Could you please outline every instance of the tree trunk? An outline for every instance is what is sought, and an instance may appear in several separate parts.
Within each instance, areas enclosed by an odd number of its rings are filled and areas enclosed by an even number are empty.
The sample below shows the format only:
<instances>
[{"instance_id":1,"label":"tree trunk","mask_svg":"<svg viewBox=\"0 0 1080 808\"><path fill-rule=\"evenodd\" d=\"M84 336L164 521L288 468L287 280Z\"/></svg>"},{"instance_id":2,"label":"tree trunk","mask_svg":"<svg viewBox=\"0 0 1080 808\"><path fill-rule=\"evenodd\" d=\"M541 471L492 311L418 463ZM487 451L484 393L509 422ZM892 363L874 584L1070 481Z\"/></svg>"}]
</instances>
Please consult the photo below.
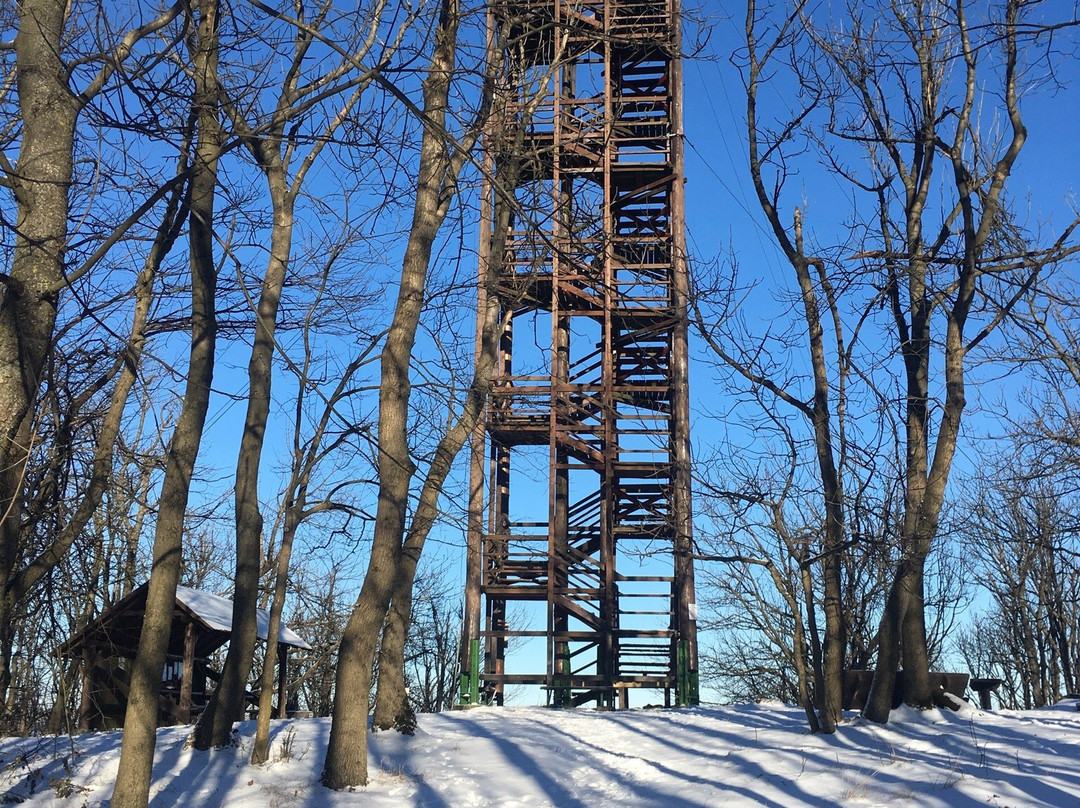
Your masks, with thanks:
<instances>
[{"instance_id":1,"label":"tree trunk","mask_svg":"<svg viewBox=\"0 0 1080 808\"><path fill-rule=\"evenodd\" d=\"M233 723L243 718L247 686L257 640L256 610L258 606L263 520L258 498L259 472L270 410L277 315L291 251L293 224L293 197L286 187L287 180L279 163L272 168L265 167L274 207L274 223L271 235L270 257L256 311L255 337L248 366L248 406L237 464L235 491L236 561L233 617L229 648L221 680L195 730L195 749L220 747L230 744ZM267 656L271 656L274 643L267 639Z\"/></svg>"},{"instance_id":2,"label":"tree trunk","mask_svg":"<svg viewBox=\"0 0 1080 808\"><path fill-rule=\"evenodd\" d=\"M908 586L909 603L903 620L901 632L901 649L905 686L904 699L907 704L922 709L927 709L934 706L933 691L930 683L929 670L930 663L927 642L924 587L926 556L922 555L914 567Z\"/></svg>"},{"instance_id":3,"label":"tree trunk","mask_svg":"<svg viewBox=\"0 0 1080 808\"><path fill-rule=\"evenodd\" d=\"M405 676L405 648L412 616L413 588L419 556L418 549L407 540L398 567L389 611L379 647L378 662L378 676L372 721L373 730L385 730L408 727L411 723L410 715L412 711Z\"/></svg>"},{"instance_id":4,"label":"tree trunk","mask_svg":"<svg viewBox=\"0 0 1080 808\"><path fill-rule=\"evenodd\" d=\"M440 220L437 209L437 188L432 170L439 158L428 153L429 168L418 185L414 224L403 264L398 304L382 355L379 418L379 492L375 531L368 568L360 594L345 628L340 646L331 731L322 783L336 789L367 783L367 704L371 688L375 650L392 594L405 526L405 515L414 467L410 457L407 432L410 394L409 365L418 324L433 240Z\"/></svg>"},{"instance_id":5,"label":"tree trunk","mask_svg":"<svg viewBox=\"0 0 1080 808\"><path fill-rule=\"evenodd\" d=\"M247 680L250 674L255 645L263 520L259 504L259 473L271 401L277 315L292 253L295 202L307 173L336 130L342 126L374 74L370 70L355 80L323 86L320 80L301 82L302 67L313 40L312 32L298 27L292 62L285 74L273 115L265 129L253 128L231 100L226 107L230 118L265 177L273 209L269 260L256 309L255 335L248 368L248 406L237 464L235 492L236 545L237 549L232 635L221 682L196 728L195 747L201 749L229 744L233 722L243 716ZM352 92L296 169L289 168L298 145L299 126L290 123L310 109L310 102L300 102L313 93L328 96L352 87ZM372 33L346 61L351 67L359 64L378 40ZM384 8L379 4L370 23L372 31L376 30ZM272 661L276 656L276 644L268 639L267 658Z\"/></svg>"},{"instance_id":6,"label":"tree trunk","mask_svg":"<svg viewBox=\"0 0 1080 808\"><path fill-rule=\"evenodd\" d=\"M746 97L747 107L748 158L752 181L759 204L771 227L777 245L782 249L798 283L813 382L813 398L809 405L773 385L774 392L798 410L808 420L813 431L817 468L825 514L821 548L825 632L821 665L816 700L819 712L818 724L822 732L833 733L842 711L842 676L846 638L845 616L842 604L842 554L845 548L846 520L842 472L837 456L843 454L844 381L847 372L842 321L822 259L808 257L804 247L802 218L799 209L795 210L793 226L790 233L781 219L778 207L779 184L770 194L763 175L771 147L762 152L762 134L757 117L758 89L761 72L772 55L772 48L759 52L755 31L757 20L756 4L751 0L747 5L745 33L749 57ZM835 405L832 399L830 368L821 313L823 309L832 315L837 366L840 382L839 401ZM826 307L822 306L811 267L816 268L820 287L826 298ZM841 423L839 446L833 434L833 418Z\"/></svg>"},{"instance_id":7,"label":"tree trunk","mask_svg":"<svg viewBox=\"0 0 1080 808\"><path fill-rule=\"evenodd\" d=\"M445 129L449 90L455 65L458 13L456 2L444 4L436 34L436 44L423 92L425 118L413 218L403 262L396 308L382 352L379 395L378 450L379 493L374 534L368 569L360 593L342 635L339 651L331 730L322 777L322 783L333 790L367 784L367 718L375 651L392 596L405 529L406 508L414 467L409 451L408 422L411 387L409 369L422 306L434 240L447 212L454 182Z\"/></svg>"},{"instance_id":8,"label":"tree trunk","mask_svg":"<svg viewBox=\"0 0 1080 808\"><path fill-rule=\"evenodd\" d=\"M136 41L170 23L179 10L175 6L147 25L127 32L92 81L77 94L68 85L69 66L64 63L65 27L71 4L63 0L24 0L18 4L18 32L15 39L15 64L20 130L19 156L14 170L5 162L4 185L11 189L15 200L14 249L9 273L0 273L0 450L0 574L6 584L0 600L0 701L5 701L9 674L11 623L17 616L20 594L9 587L23 553L20 530L24 475L35 435L35 400L41 384L43 368L50 353L60 294L68 284L66 254L75 129L80 112L131 53Z\"/></svg>"},{"instance_id":9,"label":"tree trunk","mask_svg":"<svg viewBox=\"0 0 1080 808\"><path fill-rule=\"evenodd\" d=\"M260 679L259 699L256 735L251 757L251 763L257 765L264 763L269 759L269 729L275 685L275 669L279 663L278 642L286 593L290 560L296 529L299 523L299 512L300 505L291 508L286 514L281 546L278 554L275 587L271 604L265 657ZM283 709L285 704L278 705Z\"/></svg>"},{"instance_id":10,"label":"tree trunk","mask_svg":"<svg viewBox=\"0 0 1080 808\"><path fill-rule=\"evenodd\" d=\"M441 439L425 478L418 506L404 544L394 584L392 603L380 645L373 727L383 730L402 725L409 708L405 677L405 647L412 616L412 600L417 568L424 544L438 515L438 500L453 462L480 421L490 388L500 338L505 325L501 317L502 305L497 293L497 270L504 251L511 218L511 204L501 196L496 201L491 244L485 255L496 257L482 268L480 280L486 287L474 372L461 416ZM510 163L501 169L497 178L502 188L515 187L520 161L511 157Z\"/></svg>"},{"instance_id":11,"label":"tree trunk","mask_svg":"<svg viewBox=\"0 0 1080 808\"><path fill-rule=\"evenodd\" d=\"M410 710L404 674L404 651L412 615L413 591L418 563L426 540L438 514L438 499L453 462L478 422L486 400L495 359L501 322L496 297L491 295L485 325L484 353L478 362L465 407L461 417L441 440L423 486L419 505L399 560L392 595L392 605L382 637L379 655L379 676L376 694L373 726L381 730L403 725Z\"/></svg>"},{"instance_id":12,"label":"tree trunk","mask_svg":"<svg viewBox=\"0 0 1080 808\"><path fill-rule=\"evenodd\" d=\"M33 405L50 348L57 312L58 289L63 285L75 127L80 107L65 82L65 67L61 58L67 4L62 0L26 0L19 4L19 28L15 41L16 73L21 132L16 176L9 176L16 202L15 245L9 275L0 275L4 288L0 300L0 575L8 582L20 560L21 488L34 434ZM5 698L10 679L8 637L17 606L12 593L5 591L0 602L0 636L5 647L0 655L0 699Z\"/></svg>"},{"instance_id":13,"label":"tree trunk","mask_svg":"<svg viewBox=\"0 0 1080 808\"><path fill-rule=\"evenodd\" d=\"M216 268L213 251L214 199L222 132L217 116L216 84L218 0L198 0L191 9L198 15L193 63L195 78L194 100L197 111L197 140L192 168L189 243L192 286L192 337L184 401L168 451L155 532L153 565L137 656L133 664L119 768L111 808L147 808L156 738L158 698L181 567L184 521L192 477L206 419L213 376L216 335Z\"/></svg>"},{"instance_id":14,"label":"tree trunk","mask_svg":"<svg viewBox=\"0 0 1080 808\"><path fill-rule=\"evenodd\" d=\"M894 577L880 624L878 659L874 678L862 715L868 719L880 723L886 723L894 701L895 676L902 662L905 677L904 701L913 706L923 708L934 706L930 683L924 614L923 584L926 552L913 551L901 560Z\"/></svg>"}]
</instances>

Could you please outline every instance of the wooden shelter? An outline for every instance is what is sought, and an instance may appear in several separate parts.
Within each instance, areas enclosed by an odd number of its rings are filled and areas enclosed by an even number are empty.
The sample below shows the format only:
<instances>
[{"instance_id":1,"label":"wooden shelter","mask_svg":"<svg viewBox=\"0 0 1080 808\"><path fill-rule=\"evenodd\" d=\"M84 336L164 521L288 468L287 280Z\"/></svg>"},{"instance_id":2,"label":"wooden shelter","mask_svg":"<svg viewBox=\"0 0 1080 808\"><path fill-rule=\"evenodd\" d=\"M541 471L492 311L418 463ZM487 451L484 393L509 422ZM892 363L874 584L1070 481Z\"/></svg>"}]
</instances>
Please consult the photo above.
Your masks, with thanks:
<instances>
[{"instance_id":1,"label":"wooden shelter","mask_svg":"<svg viewBox=\"0 0 1080 808\"><path fill-rule=\"evenodd\" d=\"M60 649L61 656L82 659L82 694L78 727L83 730L122 728L130 682L130 663L136 656L144 618L148 587L144 584L108 609L65 642ZM189 724L205 707L209 694L207 681L219 681L220 675L210 667L210 656L230 640L233 608L232 601L210 593L178 586L159 701L159 725ZM278 634L278 711L285 712L288 652L290 648L310 649L310 645L283 624ZM266 641L270 615L264 610L257 610L258 637Z\"/></svg>"}]
</instances>

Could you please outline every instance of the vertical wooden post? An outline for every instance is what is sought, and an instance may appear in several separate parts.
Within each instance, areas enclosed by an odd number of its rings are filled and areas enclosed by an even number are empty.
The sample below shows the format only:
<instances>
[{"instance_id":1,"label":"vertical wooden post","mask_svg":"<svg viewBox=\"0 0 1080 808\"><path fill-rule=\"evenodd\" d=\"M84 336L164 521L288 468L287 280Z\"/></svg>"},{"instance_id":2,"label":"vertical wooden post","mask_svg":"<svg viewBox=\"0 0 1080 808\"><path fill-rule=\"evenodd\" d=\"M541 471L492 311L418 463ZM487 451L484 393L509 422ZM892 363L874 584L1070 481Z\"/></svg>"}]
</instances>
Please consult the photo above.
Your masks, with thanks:
<instances>
[{"instance_id":1,"label":"vertical wooden post","mask_svg":"<svg viewBox=\"0 0 1080 808\"><path fill-rule=\"evenodd\" d=\"M277 647L278 667L278 703L277 718L283 718L287 717L287 676L289 647L285 644L279 642Z\"/></svg>"},{"instance_id":2,"label":"vertical wooden post","mask_svg":"<svg viewBox=\"0 0 1080 808\"><path fill-rule=\"evenodd\" d=\"M185 627L179 706L182 719L187 723L191 723L192 713L192 691L194 671L195 651L195 627L193 622L188 622Z\"/></svg>"},{"instance_id":3,"label":"vertical wooden post","mask_svg":"<svg viewBox=\"0 0 1080 808\"><path fill-rule=\"evenodd\" d=\"M607 688L613 685L619 673L619 608L617 584L616 539L617 507L622 481L615 468L619 460L618 417L615 395L617 369L616 356L616 329L621 330L614 316L614 309L618 304L618 295L614 283L616 275L614 239L618 232L614 205L616 193L613 165L618 159L614 124L617 63L611 38L605 37L600 45L603 60L602 165L602 206L599 212L602 226L602 297L601 340L598 346L602 350L599 394L602 405L601 428L603 461L596 469L599 475L599 490L602 496L600 515L600 545L598 549L600 596L596 605L600 614L601 632L597 655L597 670ZM615 0L605 0L602 13L610 34L614 29ZM605 688L596 704L598 708L615 708L615 691Z\"/></svg>"},{"instance_id":4,"label":"vertical wooden post","mask_svg":"<svg viewBox=\"0 0 1080 808\"><path fill-rule=\"evenodd\" d=\"M484 474L485 460L485 426L487 417L486 413L477 421L470 439L470 467L467 531L466 576L463 622L459 654L461 677L458 704L476 704L480 672L474 664L473 646L480 643L480 636L485 490ZM492 231L492 192L489 179L494 170L493 159L486 148L482 160L484 170L480 203L480 227L476 333L474 350L477 358L481 351L483 321L487 307ZM490 40L493 25L490 7L487 13L487 36Z\"/></svg>"},{"instance_id":5,"label":"vertical wooden post","mask_svg":"<svg viewBox=\"0 0 1080 808\"><path fill-rule=\"evenodd\" d=\"M673 306L677 321L672 340L671 388L673 393L672 416L672 440L674 467L674 553L676 628L679 641L685 643L684 676L676 695L676 703L681 706L698 704L699 698L697 626L697 612L693 558L693 513L691 501L691 480L688 331L689 327L689 271L685 229L684 164L684 138L681 47L681 2L672 0L670 4L673 44L670 67L671 129L671 159L674 178L671 194L671 231L673 239Z\"/></svg>"},{"instance_id":6,"label":"vertical wooden post","mask_svg":"<svg viewBox=\"0 0 1080 808\"><path fill-rule=\"evenodd\" d=\"M80 732L86 732L90 730L90 715L94 702L92 697L93 679L93 669L95 656L91 650L84 645L81 662L82 688L77 726Z\"/></svg>"}]
</instances>

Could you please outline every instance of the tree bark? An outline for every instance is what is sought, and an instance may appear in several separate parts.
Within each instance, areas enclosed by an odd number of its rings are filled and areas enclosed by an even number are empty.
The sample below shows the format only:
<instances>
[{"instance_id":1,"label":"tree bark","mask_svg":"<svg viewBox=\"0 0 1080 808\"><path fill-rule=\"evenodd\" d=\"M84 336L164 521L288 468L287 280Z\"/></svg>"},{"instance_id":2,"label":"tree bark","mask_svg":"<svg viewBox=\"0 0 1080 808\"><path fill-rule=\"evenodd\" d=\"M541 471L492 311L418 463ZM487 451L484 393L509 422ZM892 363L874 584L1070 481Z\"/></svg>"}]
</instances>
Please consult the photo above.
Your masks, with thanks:
<instances>
[{"instance_id":1,"label":"tree bark","mask_svg":"<svg viewBox=\"0 0 1080 808\"><path fill-rule=\"evenodd\" d=\"M22 130L17 170L7 172L16 200L15 244L11 267L0 297L0 573L7 582L19 562L22 483L34 435L33 407L50 347L57 314L57 289L63 279L68 223L69 195L73 166L74 132L80 106L64 81L65 69L62 59L66 6L64 0L28 0L19 4L19 28L15 41L17 91ZM0 696L5 698L9 682L10 626L17 607L13 594L5 591L0 602Z\"/></svg>"},{"instance_id":2,"label":"tree bark","mask_svg":"<svg viewBox=\"0 0 1080 808\"><path fill-rule=\"evenodd\" d=\"M277 316L291 257L296 202L306 176L334 132L342 126L375 74L371 69L351 75L379 41L375 35L386 1L378 0L367 25L368 33L356 53L346 54L341 64L310 82L303 82L303 67L317 32L297 19L293 57L267 124L257 130L243 117L237 104L228 102L227 114L266 180L273 211L269 259L256 309L255 335L248 368L248 405L237 465L235 490L236 564L232 634L221 682L196 728L195 747L201 749L229 744L232 724L242 717L256 640L256 613L261 563L263 518L258 499L259 472L270 410ZM309 96L328 98L349 91L349 95L296 168L292 169L301 128L293 122L310 112ZM268 659L276 658L276 644L268 639ZM383 59L395 50L401 38L386 47Z\"/></svg>"},{"instance_id":3,"label":"tree bark","mask_svg":"<svg viewBox=\"0 0 1080 808\"><path fill-rule=\"evenodd\" d=\"M288 573L294 539L299 520L295 508L291 508L286 514L281 546L279 550L273 598L271 605L263 669L260 676L260 685L256 735L251 756L251 764L258 765L264 763L269 759L269 731L275 683L275 669L279 663L278 644L275 640L279 637L287 586ZM285 706L283 702L279 707L284 710Z\"/></svg>"},{"instance_id":4,"label":"tree bark","mask_svg":"<svg viewBox=\"0 0 1080 808\"><path fill-rule=\"evenodd\" d=\"M813 397L808 405L772 384L772 390L795 407L811 424L825 517L821 540L822 581L825 628L818 692L815 700L819 710L818 725L824 733L834 732L842 711L842 674L846 639L845 618L842 606L842 558L847 530L842 476L837 457L843 450L842 433L839 447L833 433L833 418L843 419L845 366L845 350L841 319L822 259L807 256L804 247L801 214L797 208L791 234L781 220L778 208L778 188L771 196L763 177L762 132L759 128L757 110L759 80L763 69L774 52L771 46L760 55L755 33L756 5L750 0L747 6L745 30L749 59L746 96L749 168L758 202L770 225L776 242L783 252L794 273L799 288L813 383ZM839 402L834 405L818 289L811 268L816 268L820 288L826 297L825 308L833 317L837 369L840 382ZM752 380L758 385L765 380Z\"/></svg>"},{"instance_id":5,"label":"tree bark","mask_svg":"<svg viewBox=\"0 0 1080 808\"><path fill-rule=\"evenodd\" d=\"M189 228L189 257L192 285L192 333L185 397L167 455L155 533L153 564L138 652L133 668L119 765L111 808L147 808L157 729L158 698L181 568L183 530L190 487L208 409L214 368L216 333L216 268L213 249L214 208L217 167L223 136L219 121L215 79L218 59L218 0L194 0L190 11L196 18L193 61L197 140L193 158Z\"/></svg>"},{"instance_id":6,"label":"tree bark","mask_svg":"<svg viewBox=\"0 0 1080 808\"><path fill-rule=\"evenodd\" d=\"M441 440L425 479L416 513L405 541L394 582L392 605L383 634L379 655L379 675L373 723L377 729L388 729L398 724L408 703L404 671L404 651L412 615L412 597L418 563L427 537L438 515L438 499L455 458L471 435L482 414L490 387L503 321L500 316L501 308L493 282L493 271L489 269L485 281L489 288L487 308L484 315L482 345L462 415ZM507 227L504 222L502 228L496 228L497 248L489 254L501 256Z\"/></svg>"},{"instance_id":7,"label":"tree bark","mask_svg":"<svg viewBox=\"0 0 1080 808\"><path fill-rule=\"evenodd\" d=\"M258 498L259 471L270 409L275 344L276 320L290 256L292 241L294 195L287 190L283 168L279 164L267 171L274 208L274 224L271 235L270 257L256 311L255 337L248 368L248 404L237 464L235 489L236 563L234 586L232 629L222 678L195 730L194 741L197 750L230 744L233 722L243 719L247 685L257 640L256 611L258 607L263 520ZM269 637L267 643L268 657L274 644Z\"/></svg>"},{"instance_id":8,"label":"tree bark","mask_svg":"<svg viewBox=\"0 0 1080 808\"><path fill-rule=\"evenodd\" d=\"M450 86L455 66L459 9L455 0L442 6L433 55L423 89L425 117L412 223L402 265L397 304L382 353L379 395L378 452L379 492L374 535L368 569L360 592L343 633L339 649L331 730L322 777L322 783L333 790L367 784L367 718L375 651L392 596L405 529L406 508L414 469L408 438L408 418L411 387L409 369L422 307L434 240L448 211L461 161L451 160L446 137L446 120Z\"/></svg>"},{"instance_id":9,"label":"tree bark","mask_svg":"<svg viewBox=\"0 0 1080 808\"><path fill-rule=\"evenodd\" d=\"M18 4L18 30L15 40L16 86L21 127L19 154L16 167L3 160L4 183L14 194L16 211L14 250L9 274L0 277L0 513L0 575L6 584L11 583L23 554L20 528L24 477L35 434L35 400L42 382L43 367L51 350L60 294L66 285L66 257L76 124L81 110L101 89L131 53L132 46L143 36L169 23L178 13L175 7L147 25L127 32L93 80L77 95L67 84L68 69L62 58L66 48L65 33L69 4L63 0L25 0ZM22 587L14 591L6 585L0 599L0 699L6 703L13 627L20 600L33 582L22 575Z\"/></svg>"},{"instance_id":10,"label":"tree bark","mask_svg":"<svg viewBox=\"0 0 1080 808\"><path fill-rule=\"evenodd\" d=\"M461 415L440 441L426 475L417 508L405 540L394 584L391 605L379 650L378 678L373 719L374 728L386 730L400 724L408 707L405 677L405 647L412 616L413 590L419 561L426 540L438 516L438 500L455 459L479 423L489 393L501 335L506 324L502 316L503 307L497 290L497 275L505 248L511 219L512 207L508 193L516 184L520 169L521 137L516 137L507 162L499 167L496 179L500 192L494 203L494 225L486 255L490 257L486 266L481 267L480 281L486 288L473 376Z\"/></svg>"}]
</instances>

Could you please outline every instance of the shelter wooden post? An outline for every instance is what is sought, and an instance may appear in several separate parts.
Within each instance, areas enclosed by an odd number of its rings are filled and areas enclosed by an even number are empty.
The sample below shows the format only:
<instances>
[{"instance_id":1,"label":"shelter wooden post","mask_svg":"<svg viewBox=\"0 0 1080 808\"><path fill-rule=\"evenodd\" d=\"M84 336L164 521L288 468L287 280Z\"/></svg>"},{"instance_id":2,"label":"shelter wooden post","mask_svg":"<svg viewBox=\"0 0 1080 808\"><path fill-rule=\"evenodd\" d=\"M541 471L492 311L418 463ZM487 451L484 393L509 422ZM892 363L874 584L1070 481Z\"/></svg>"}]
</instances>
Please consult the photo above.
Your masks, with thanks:
<instances>
[{"instance_id":1,"label":"shelter wooden post","mask_svg":"<svg viewBox=\"0 0 1080 808\"><path fill-rule=\"evenodd\" d=\"M94 655L90 648L84 646L81 661L82 687L77 727L80 732L86 732L90 730L90 713L93 703L92 696Z\"/></svg>"},{"instance_id":2,"label":"shelter wooden post","mask_svg":"<svg viewBox=\"0 0 1080 808\"><path fill-rule=\"evenodd\" d=\"M277 718L283 718L287 717L287 688L288 646L282 643L278 643L277 649L278 671L278 684L277 691L278 703Z\"/></svg>"},{"instance_id":3,"label":"shelter wooden post","mask_svg":"<svg viewBox=\"0 0 1080 808\"><path fill-rule=\"evenodd\" d=\"M186 723L191 721L193 680L195 656L195 623L188 621L185 626L179 705L182 720Z\"/></svg>"}]
</instances>

